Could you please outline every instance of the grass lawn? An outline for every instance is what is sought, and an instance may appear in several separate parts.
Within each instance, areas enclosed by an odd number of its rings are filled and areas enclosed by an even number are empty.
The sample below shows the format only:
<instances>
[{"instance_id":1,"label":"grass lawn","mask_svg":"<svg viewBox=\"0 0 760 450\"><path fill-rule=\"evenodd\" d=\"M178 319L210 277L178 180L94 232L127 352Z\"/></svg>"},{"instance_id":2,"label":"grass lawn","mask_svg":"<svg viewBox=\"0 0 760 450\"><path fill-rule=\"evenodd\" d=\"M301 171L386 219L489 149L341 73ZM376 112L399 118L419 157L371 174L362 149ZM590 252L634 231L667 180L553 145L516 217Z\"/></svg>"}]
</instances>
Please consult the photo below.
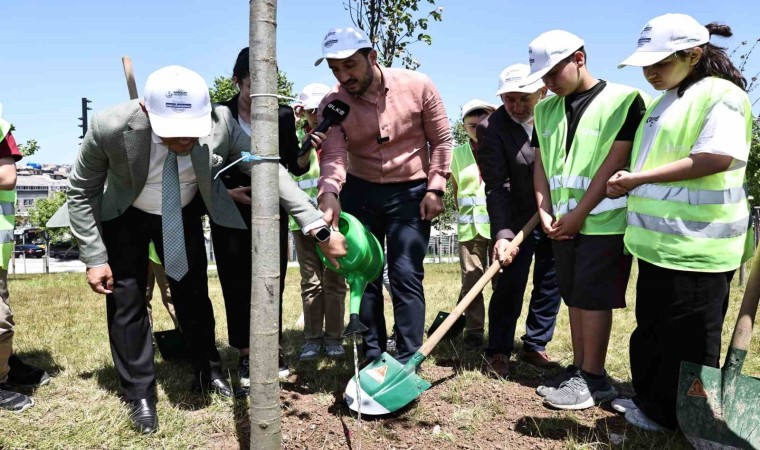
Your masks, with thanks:
<instances>
[{"instance_id":1,"label":"grass lawn","mask_svg":"<svg viewBox=\"0 0 760 450\"><path fill-rule=\"evenodd\" d=\"M10 276L11 303L16 319L15 351L28 362L46 369L55 377L52 383L34 392L35 406L21 414L0 413L0 448L237 448L241 442L247 447L247 398L234 402L216 397L205 398L189 392L192 375L188 364L157 360L159 432L146 438L133 432L119 396L120 389L108 346L104 298L89 291L83 273ZM608 448L611 444L607 433L598 426L584 425L597 416L558 412L532 416L521 411L519 402L497 401L502 390L514 388L528 397L540 376L532 367L518 363L515 381L494 380L481 374L482 356L462 353L453 342L444 342L432 354L421 374L436 386L396 419L370 421L363 434L366 448L409 448L423 434L428 444L418 444L415 448L454 448ZM310 418L333 415L353 431L356 421L335 399L353 372L352 358L339 362L297 363L303 339L294 324L301 311L297 269L289 269L284 308L284 352L296 375L284 383L283 428L284 448L348 448L342 429L323 430L310 423ZM608 372L625 389L629 389L628 339L634 327L633 276L629 286L627 310L616 311L607 365ZM426 266L427 326L438 310L452 310L460 287L458 264L436 264ZM227 368L235 374L238 353L226 345L226 323L218 278L210 274L210 294L215 308L218 344ZM684 448L686 444L680 435L642 435L629 429L623 448ZM562 307L549 353L564 364L571 362L572 355L566 309ZM730 337L744 288L734 287L723 336L724 351ZM518 432L528 441L521 447L520 441L477 444L480 436L493 432L491 425L506 434ZM756 328L744 374L760 374L760 332ZM156 330L170 329L171 324L158 299L153 299ZM308 414L298 409L307 401L316 407ZM517 330L518 338L525 329L522 318ZM472 389L479 390L481 396L473 396ZM431 431L434 425L441 427L438 433Z\"/></svg>"}]
</instances>

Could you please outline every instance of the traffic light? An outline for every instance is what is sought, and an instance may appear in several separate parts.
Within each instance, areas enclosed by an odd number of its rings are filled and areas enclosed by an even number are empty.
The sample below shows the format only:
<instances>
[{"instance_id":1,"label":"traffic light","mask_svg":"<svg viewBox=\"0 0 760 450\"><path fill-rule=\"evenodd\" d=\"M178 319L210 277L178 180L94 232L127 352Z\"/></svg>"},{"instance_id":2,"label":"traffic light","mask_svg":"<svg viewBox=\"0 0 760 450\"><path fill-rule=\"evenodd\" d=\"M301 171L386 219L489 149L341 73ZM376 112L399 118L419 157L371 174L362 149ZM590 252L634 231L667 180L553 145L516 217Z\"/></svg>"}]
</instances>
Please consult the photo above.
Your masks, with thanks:
<instances>
[{"instance_id":1,"label":"traffic light","mask_svg":"<svg viewBox=\"0 0 760 450\"><path fill-rule=\"evenodd\" d=\"M88 107L88 103L92 102L86 98L81 98L82 116L78 119L83 122L79 125L83 130L82 135L78 138L83 139L86 134L88 125L88 115L87 111L92 109Z\"/></svg>"}]
</instances>

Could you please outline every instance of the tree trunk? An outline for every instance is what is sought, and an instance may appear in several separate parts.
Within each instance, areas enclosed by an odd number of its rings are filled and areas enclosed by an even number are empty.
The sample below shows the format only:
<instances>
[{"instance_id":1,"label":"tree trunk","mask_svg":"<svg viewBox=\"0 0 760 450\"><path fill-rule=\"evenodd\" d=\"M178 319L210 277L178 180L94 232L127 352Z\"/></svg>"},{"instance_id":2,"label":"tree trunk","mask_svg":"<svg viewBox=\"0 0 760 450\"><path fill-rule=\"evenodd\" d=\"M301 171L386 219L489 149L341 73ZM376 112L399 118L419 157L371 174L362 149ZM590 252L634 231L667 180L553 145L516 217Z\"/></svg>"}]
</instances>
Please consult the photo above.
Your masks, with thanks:
<instances>
[{"instance_id":1,"label":"tree trunk","mask_svg":"<svg viewBox=\"0 0 760 450\"><path fill-rule=\"evenodd\" d=\"M272 159L254 163L251 173L252 189L252 271L250 341L250 363L251 429L250 449L268 450L281 448L281 416L279 400L278 362L279 346L278 338L279 316L279 215L278 162ZM277 94L276 45L276 0L250 0L249 63L251 78L251 92L255 94L266 93ZM278 156L278 102L275 96L253 96L251 105L252 154L264 156Z\"/></svg>"}]
</instances>

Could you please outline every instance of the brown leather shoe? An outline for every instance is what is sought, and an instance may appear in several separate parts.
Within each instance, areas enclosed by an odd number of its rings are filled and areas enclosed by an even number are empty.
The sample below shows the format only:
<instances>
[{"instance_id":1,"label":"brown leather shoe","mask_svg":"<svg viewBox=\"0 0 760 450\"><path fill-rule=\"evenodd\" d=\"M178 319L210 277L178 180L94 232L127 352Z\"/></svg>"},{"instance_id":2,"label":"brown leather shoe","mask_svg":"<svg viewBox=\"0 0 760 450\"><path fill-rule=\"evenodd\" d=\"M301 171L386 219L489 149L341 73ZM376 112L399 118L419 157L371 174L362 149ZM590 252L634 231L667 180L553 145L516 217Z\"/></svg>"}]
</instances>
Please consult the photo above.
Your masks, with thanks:
<instances>
[{"instance_id":1,"label":"brown leather shoe","mask_svg":"<svg viewBox=\"0 0 760 450\"><path fill-rule=\"evenodd\" d=\"M520 354L520 359L525 362L534 366L541 368L547 368L551 367L556 366L556 363L552 361L546 351L522 351Z\"/></svg>"},{"instance_id":2,"label":"brown leather shoe","mask_svg":"<svg viewBox=\"0 0 760 450\"><path fill-rule=\"evenodd\" d=\"M510 363L508 355L500 354L496 354L487 358L487 369L489 373L497 377L504 378L509 377L510 373Z\"/></svg>"}]
</instances>

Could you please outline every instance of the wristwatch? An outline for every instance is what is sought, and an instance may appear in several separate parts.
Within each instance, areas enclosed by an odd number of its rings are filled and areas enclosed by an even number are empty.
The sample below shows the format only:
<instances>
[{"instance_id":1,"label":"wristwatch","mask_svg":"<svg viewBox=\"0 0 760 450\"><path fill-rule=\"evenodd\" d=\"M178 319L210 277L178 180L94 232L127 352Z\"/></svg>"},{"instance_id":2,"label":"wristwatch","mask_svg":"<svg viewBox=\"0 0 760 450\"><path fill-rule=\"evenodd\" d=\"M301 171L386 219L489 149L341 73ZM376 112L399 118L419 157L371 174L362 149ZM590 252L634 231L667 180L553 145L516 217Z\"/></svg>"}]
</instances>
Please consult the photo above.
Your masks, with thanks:
<instances>
[{"instance_id":1,"label":"wristwatch","mask_svg":"<svg viewBox=\"0 0 760 450\"><path fill-rule=\"evenodd\" d=\"M426 192L429 192L434 194L438 196L439 197L443 197L445 193L444 192L443 190L433 189L427 189Z\"/></svg>"},{"instance_id":2,"label":"wristwatch","mask_svg":"<svg viewBox=\"0 0 760 450\"><path fill-rule=\"evenodd\" d=\"M312 235L312 238L318 243L324 243L330 240L331 235L331 231L326 227L320 227L316 233Z\"/></svg>"}]
</instances>

